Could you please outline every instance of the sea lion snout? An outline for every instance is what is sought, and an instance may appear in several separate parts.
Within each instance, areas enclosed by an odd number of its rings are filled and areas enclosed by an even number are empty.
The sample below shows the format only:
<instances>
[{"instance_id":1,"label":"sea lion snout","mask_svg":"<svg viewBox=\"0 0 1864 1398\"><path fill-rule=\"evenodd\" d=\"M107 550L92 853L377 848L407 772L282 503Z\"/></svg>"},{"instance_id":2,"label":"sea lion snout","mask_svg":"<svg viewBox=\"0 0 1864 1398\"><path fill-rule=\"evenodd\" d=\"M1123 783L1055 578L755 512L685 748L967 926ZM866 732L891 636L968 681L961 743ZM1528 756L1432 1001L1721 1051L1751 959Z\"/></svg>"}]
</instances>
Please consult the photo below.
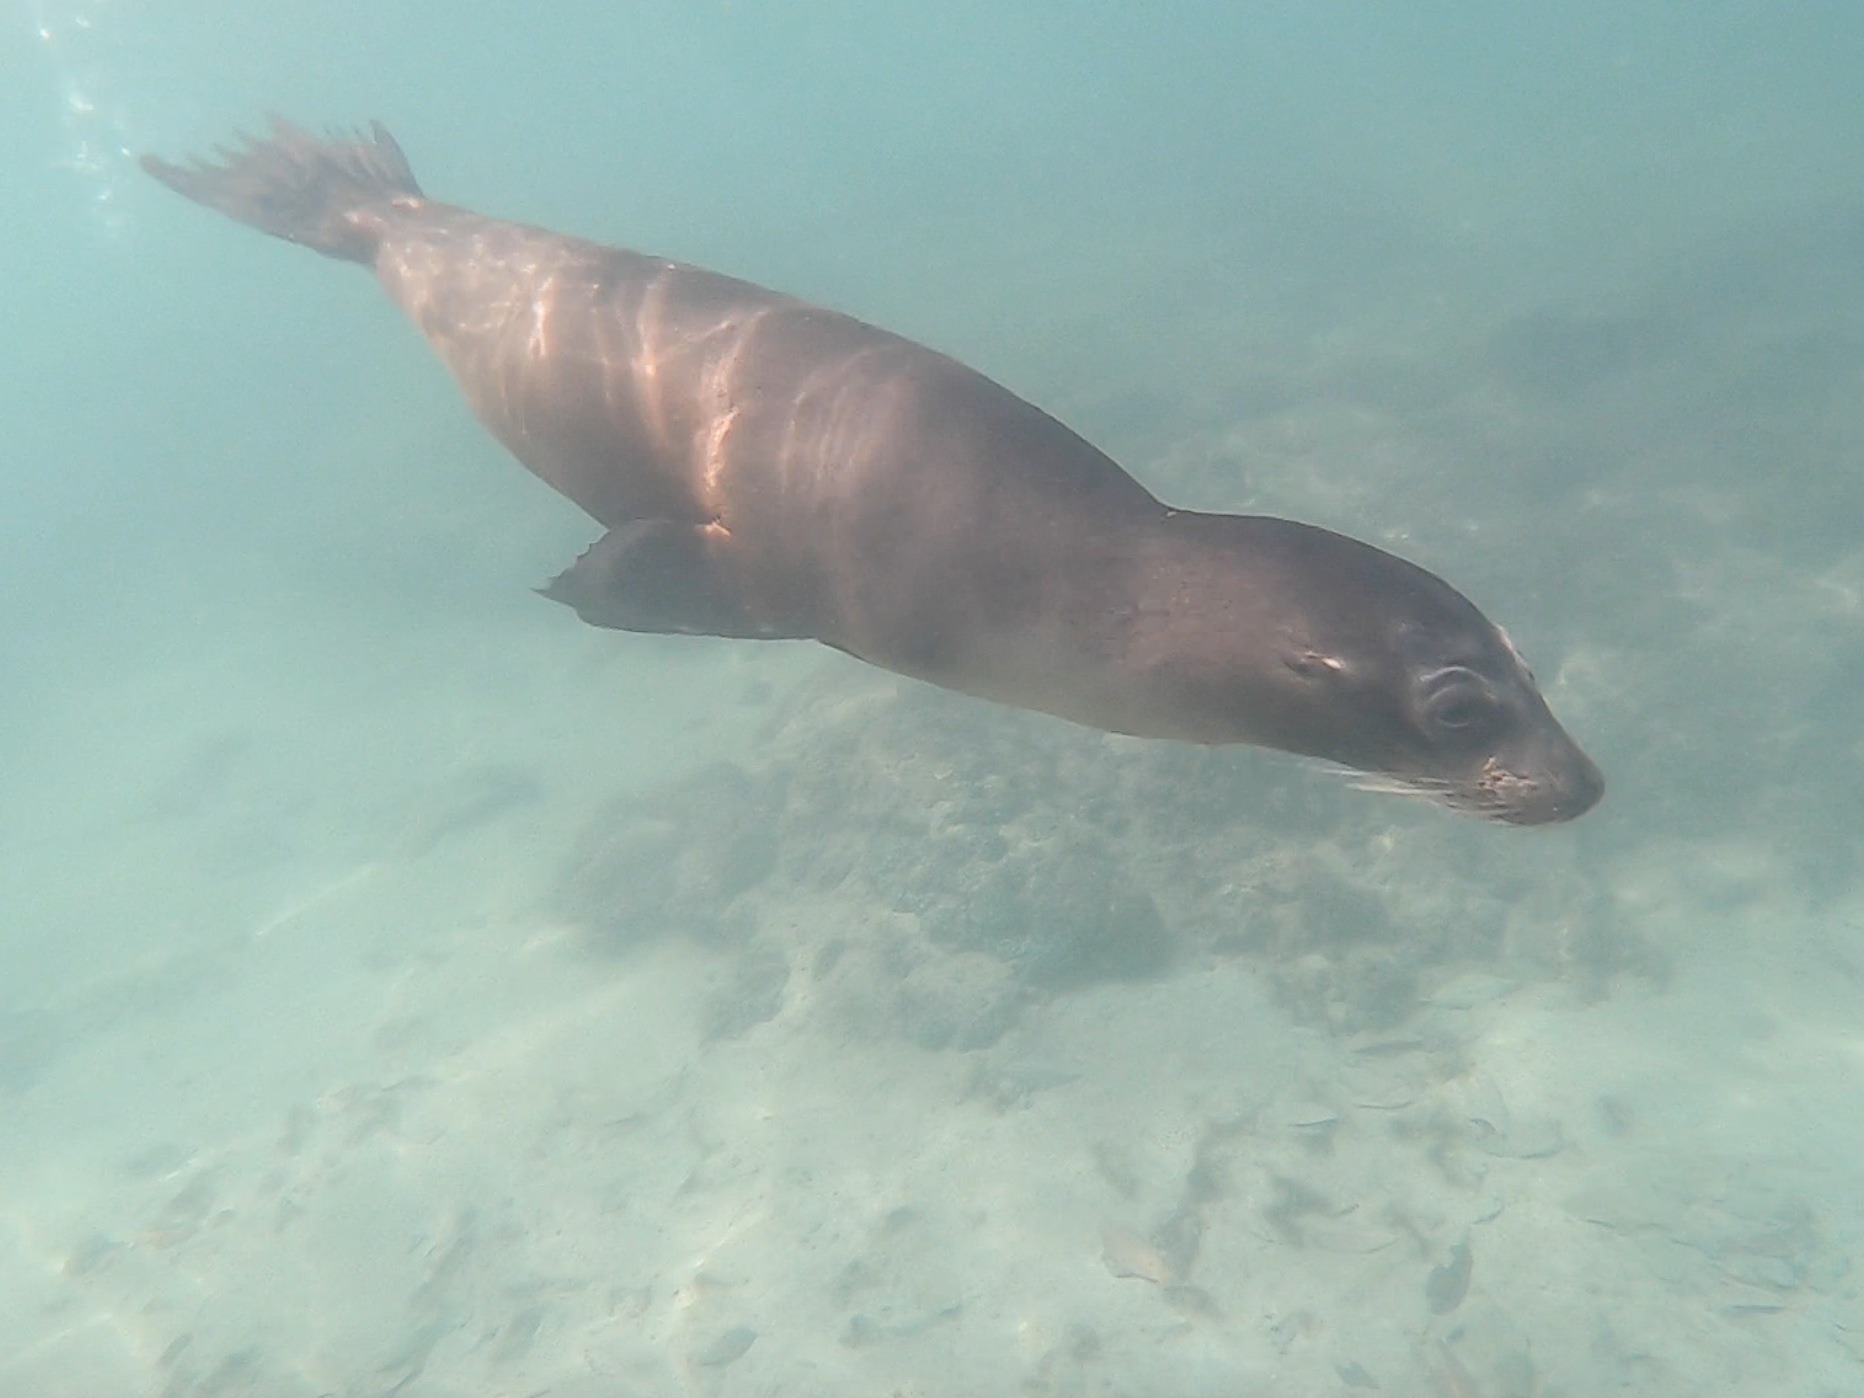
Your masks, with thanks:
<instances>
[{"instance_id":1,"label":"sea lion snout","mask_svg":"<svg viewBox=\"0 0 1864 1398\"><path fill-rule=\"evenodd\" d=\"M1527 667L1499 627L1483 659L1413 676L1416 693L1412 718L1430 754L1416 773L1419 789L1436 794L1451 808L1507 824L1532 826L1572 820L1595 806L1604 794L1604 774L1556 720Z\"/></svg>"},{"instance_id":2,"label":"sea lion snout","mask_svg":"<svg viewBox=\"0 0 1864 1398\"><path fill-rule=\"evenodd\" d=\"M1493 817L1506 824L1529 826L1566 822L1584 814L1599 802L1606 788L1602 769L1555 725L1551 734L1537 734L1529 752L1508 763L1492 757L1477 781L1494 796Z\"/></svg>"}]
</instances>

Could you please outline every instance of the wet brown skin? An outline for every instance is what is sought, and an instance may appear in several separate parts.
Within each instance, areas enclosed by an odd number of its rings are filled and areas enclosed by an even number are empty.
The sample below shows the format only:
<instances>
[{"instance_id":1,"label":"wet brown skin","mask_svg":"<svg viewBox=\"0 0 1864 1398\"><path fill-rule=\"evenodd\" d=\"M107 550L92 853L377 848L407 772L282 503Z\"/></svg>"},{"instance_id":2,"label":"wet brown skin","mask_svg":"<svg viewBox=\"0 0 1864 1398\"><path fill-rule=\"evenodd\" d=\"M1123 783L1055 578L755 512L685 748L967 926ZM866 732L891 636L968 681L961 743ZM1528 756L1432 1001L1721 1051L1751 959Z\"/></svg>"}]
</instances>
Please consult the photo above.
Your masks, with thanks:
<instances>
[{"instance_id":1,"label":"wet brown skin","mask_svg":"<svg viewBox=\"0 0 1864 1398\"><path fill-rule=\"evenodd\" d=\"M327 143L276 120L271 137L186 168L145 157L151 174L200 204L335 257L364 262L448 365L478 417L521 462L610 531L545 591L593 624L627 630L817 640L889 670L1113 732L1210 744L1246 742L1328 759L1479 816L1525 825L1573 819L1600 799L1603 776L1555 720L1506 636L1440 578L1367 544L1289 520L1172 510L1068 428L962 364L878 328L710 271L476 214L425 198L388 133Z\"/></svg>"}]
</instances>

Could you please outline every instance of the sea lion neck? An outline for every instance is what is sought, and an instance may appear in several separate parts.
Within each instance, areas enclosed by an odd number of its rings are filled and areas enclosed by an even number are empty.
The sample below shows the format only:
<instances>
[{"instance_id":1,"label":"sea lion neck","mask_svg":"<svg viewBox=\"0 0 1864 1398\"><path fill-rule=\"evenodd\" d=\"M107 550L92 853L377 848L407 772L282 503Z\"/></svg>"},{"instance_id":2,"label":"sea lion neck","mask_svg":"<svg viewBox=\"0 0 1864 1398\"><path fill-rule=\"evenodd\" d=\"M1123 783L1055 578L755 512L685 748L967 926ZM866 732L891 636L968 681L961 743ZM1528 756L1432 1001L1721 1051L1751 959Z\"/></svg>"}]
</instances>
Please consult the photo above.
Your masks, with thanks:
<instances>
[{"instance_id":1,"label":"sea lion neck","mask_svg":"<svg viewBox=\"0 0 1864 1398\"><path fill-rule=\"evenodd\" d=\"M1215 745L1241 742L1318 755L1336 742L1331 735L1316 733L1317 713L1301 699L1300 670L1323 654L1316 618L1301 602L1314 580L1300 548L1304 527L1271 517L1218 515L1162 507L1155 515L1133 521L1128 573L1131 596L1125 615L1123 666L1141 683L1140 716L1130 726L1133 732Z\"/></svg>"}]
</instances>

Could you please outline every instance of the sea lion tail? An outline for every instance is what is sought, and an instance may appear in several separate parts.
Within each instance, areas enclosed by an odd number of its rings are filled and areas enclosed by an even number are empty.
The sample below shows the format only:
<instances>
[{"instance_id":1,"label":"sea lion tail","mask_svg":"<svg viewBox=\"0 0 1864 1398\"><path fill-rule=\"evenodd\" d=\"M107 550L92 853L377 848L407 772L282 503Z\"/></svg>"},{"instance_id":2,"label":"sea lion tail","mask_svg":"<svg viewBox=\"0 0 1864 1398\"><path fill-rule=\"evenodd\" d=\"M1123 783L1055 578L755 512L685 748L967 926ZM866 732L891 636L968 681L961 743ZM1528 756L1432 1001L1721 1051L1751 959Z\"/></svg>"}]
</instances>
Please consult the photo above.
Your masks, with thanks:
<instances>
[{"instance_id":1,"label":"sea lion tail","mask_svg":"<svg viewBox=\"0 0 1864 1398\"><path fill-rule=\"evenodd\" d=\"M370 264L383 232L385 205L421 197L421 191L399 146L379 122L353 137L322 140L274 114L269 139L244 138L240 149L217 148L218 163L196 159L182 167L145 154L139 161L144 171L185 197L271 235L309 247L328 256Z\"/></svg>"}]
</instances>

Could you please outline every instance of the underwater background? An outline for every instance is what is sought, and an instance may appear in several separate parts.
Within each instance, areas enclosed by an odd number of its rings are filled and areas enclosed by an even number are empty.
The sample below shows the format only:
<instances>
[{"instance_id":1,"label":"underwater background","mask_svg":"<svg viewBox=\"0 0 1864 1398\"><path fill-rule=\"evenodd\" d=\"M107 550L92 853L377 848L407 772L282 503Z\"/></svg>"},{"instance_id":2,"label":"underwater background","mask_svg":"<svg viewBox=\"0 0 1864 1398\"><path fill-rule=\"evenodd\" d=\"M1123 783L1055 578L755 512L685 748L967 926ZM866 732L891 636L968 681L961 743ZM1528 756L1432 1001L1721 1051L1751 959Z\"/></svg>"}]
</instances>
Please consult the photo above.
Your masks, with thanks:
<instances>
[{"instance_id":1,"label":"underwater background","mask_svg":"<svg viewBox=\"0 0 1864 1398\"><path fill-rule=\"evenodd\" d=\"M0 1397L74 1395L1479 1395L1864 1394L1864 123L1864 12L1849 4L944 4L277 5L13 2L0 29L0 268L7 308L0 367ZM815 647L597 633L533 594L598 532L477 429L441 366L363 275L191 208L135 170L134 153L203 153L276 110L317 129L383 120L436 198L712 267L852 313L961 358L1072 425L1173 504L1298 517L1374 541L1443 575L1507 628L1610 788L1575 825L1515 832L1360 790L1293 758L1117 739L900 681Z\"/></svg>"}]
</instances>

